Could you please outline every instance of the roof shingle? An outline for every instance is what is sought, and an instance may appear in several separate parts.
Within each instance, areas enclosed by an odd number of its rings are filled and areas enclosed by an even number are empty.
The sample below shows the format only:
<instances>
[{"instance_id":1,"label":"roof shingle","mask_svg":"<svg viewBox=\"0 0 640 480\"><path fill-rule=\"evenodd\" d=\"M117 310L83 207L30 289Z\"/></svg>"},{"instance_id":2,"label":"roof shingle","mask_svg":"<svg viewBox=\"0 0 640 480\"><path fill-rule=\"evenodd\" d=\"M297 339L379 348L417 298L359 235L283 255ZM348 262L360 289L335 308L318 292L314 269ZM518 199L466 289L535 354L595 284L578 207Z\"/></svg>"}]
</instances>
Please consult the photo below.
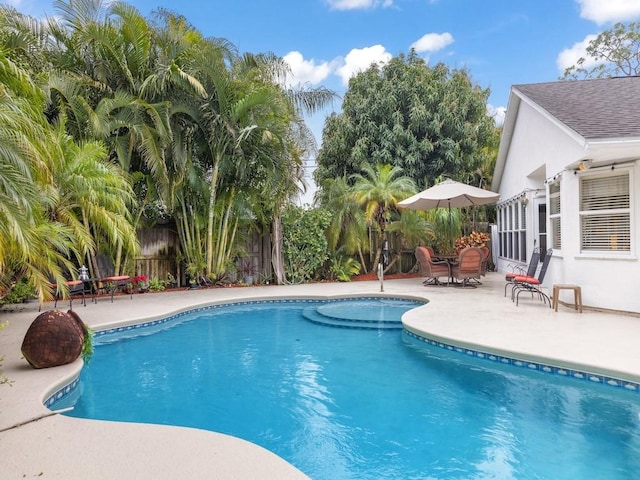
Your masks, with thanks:
<instances>
[{"instance_id":1,"label":"roof shingle","mask_svg":"<svg viewBox=\"0 0 640 480\"><path fill-rule=\"evenodd\" d=\"M513 89L527 97L587 140L627 137L640 137L640 77L619 77L587 80L563 81L533 84L514 85Z\"/></svg>"}]
</instances>

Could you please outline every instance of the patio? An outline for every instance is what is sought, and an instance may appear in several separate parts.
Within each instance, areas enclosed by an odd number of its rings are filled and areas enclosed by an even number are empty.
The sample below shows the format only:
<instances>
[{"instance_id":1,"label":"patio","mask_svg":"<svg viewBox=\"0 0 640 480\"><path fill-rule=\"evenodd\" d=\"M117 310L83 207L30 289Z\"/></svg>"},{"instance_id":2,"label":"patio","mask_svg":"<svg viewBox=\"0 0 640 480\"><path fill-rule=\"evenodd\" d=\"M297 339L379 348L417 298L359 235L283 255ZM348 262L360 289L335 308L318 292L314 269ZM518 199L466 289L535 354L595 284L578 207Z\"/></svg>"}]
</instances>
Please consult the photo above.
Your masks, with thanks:
<instances>
[{"instance_id":1,"label":"patio","mask_svg":"<svg viewBox=\"0 0 640 480\"><path fill-rule=\"evenodd\" d=\"M83 420L54 415L42 405L45 398L79 372L81 362L51 369L33 370L21 356L20 346L26 330L38 313L38 304L23 304L15 311L0 310L0 323L10 322L0 333L0 355L4 355L3 370L12 385L0 385L0 441L3 457L3 473L8 478L32 477L77 479L90 478L118 478L155 479L190 478L251 479L256 478L301 479L307 477L275 455L245 441L216 433L184 428ZM477 289L424 287L421 278L384 281L384 295L428 299L430 303L404 315L405 326L409 331L436 341L472 350L623 379L640 383L640 351L636 348L640 334L640 318L629 315L598 312L586 308L582 314L561 303L557 313L537 299L522 295L518 307L504 296L504 276L490 272ZM284 297L322 298L334 296L380 296L380 282L363 282L190 290L175 292L114 297L113 303L103 299L96 304L88 302L86 308L77 302L73 309L96 331L111 325L132 324L210 303ZM53 308L53 302L42 309Z\"/></svg>"}]
</instances>

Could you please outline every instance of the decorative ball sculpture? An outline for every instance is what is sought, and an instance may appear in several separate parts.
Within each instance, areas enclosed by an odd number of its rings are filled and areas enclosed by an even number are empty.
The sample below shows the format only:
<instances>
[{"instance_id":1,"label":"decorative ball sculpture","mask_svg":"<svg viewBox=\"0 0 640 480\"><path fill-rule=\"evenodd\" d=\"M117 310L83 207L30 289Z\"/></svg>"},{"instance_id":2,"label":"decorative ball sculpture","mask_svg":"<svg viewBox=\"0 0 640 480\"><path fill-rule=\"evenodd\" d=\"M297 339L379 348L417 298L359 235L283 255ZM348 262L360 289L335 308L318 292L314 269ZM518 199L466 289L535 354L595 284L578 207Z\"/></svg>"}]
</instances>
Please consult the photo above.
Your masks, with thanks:
<instances>
[{"instance_id":1,"label":"decorative ball sculpture","mask_svg":"<svg viewBox=\"0 0 640 480\"><path fill-rule=\"evenodd\" d=\"M84 340L87 330L84 324L76 313L70 310L66 313L58 310L52 310L40 313L29 327L22 344L21 350L28 363L35 368L45 368L67 364L76 360L81 354Z\"/></svg>"}]
</instances>

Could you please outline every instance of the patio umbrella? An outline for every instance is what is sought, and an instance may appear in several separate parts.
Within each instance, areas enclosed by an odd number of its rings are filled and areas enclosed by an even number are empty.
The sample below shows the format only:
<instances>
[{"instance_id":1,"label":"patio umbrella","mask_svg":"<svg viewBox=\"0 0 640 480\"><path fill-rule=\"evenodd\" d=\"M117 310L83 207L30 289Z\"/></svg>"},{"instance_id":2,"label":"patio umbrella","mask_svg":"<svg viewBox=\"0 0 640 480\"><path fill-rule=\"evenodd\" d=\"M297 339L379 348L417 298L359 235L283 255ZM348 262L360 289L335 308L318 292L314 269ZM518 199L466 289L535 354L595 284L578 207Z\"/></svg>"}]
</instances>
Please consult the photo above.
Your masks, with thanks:
<instances>
[{"instance_id":1,"label":"patio umbrella","mask_svg":"<svg viewBox=\"0 0 640 480\"><path fill-rule=\"evenodd\" d=\"M495 203L499 198L499 194L448 179L425 190L398 203L400 207L416 210L428 210L438 208L454 208Z\"/></svg>"},{"instance_id":2,"label":"patio umbrella","mask_svg":"<svg viewBox=\"0 0 640 480\"><path fill-rule=\"evenodd\" d=\"M448 208L449 212L449 218L451 221L451 208L467 207L477 205L483 205L495 203L499 198L499 194L452 180L447 179L429 188L398 203L398 206L414 210L428 210L438 208Z\"/></svg>"}]
</instances>

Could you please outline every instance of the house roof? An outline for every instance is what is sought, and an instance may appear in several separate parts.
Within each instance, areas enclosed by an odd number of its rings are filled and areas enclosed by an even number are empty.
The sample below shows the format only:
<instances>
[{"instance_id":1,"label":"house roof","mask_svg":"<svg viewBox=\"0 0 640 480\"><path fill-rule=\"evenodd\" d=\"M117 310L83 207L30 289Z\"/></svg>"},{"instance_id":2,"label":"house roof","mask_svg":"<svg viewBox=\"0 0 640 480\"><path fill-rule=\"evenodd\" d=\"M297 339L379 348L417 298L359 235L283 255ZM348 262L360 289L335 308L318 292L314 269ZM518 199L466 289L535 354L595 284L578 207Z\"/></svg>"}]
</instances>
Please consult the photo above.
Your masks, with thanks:
<instances>
[{"instance_id":1,"label":"house roof","mask_svg":"<svg viewBox=\"0 0 640 480\"><path fill-rule=\"evenodd\" d=\"M521 102L527 103L539 109L569 131L574 132L575 140L583 144L585 154L592 158L598 156L595 151L598 144L604 144L608 150L607 156L613 153L612 146L626 145L634 150L636 158L640 139L640 76L620 77L571 81L567 80L545 83L512 85L499 150L493 177L492 190L498 191L502 178Z\"/></svg>"},{"instance_id":2,"label":"house roof","mask_svg":"<svg viewBox=\"0 0 640 480\"><path fill-rule=\"evenodd\" d=\"M574 81L563 81L533 84L516 85L512 87L515 92L524 95L568 127L587 140L640 136L640 76L621 77Z\"/></svg>"}]
</instances>

